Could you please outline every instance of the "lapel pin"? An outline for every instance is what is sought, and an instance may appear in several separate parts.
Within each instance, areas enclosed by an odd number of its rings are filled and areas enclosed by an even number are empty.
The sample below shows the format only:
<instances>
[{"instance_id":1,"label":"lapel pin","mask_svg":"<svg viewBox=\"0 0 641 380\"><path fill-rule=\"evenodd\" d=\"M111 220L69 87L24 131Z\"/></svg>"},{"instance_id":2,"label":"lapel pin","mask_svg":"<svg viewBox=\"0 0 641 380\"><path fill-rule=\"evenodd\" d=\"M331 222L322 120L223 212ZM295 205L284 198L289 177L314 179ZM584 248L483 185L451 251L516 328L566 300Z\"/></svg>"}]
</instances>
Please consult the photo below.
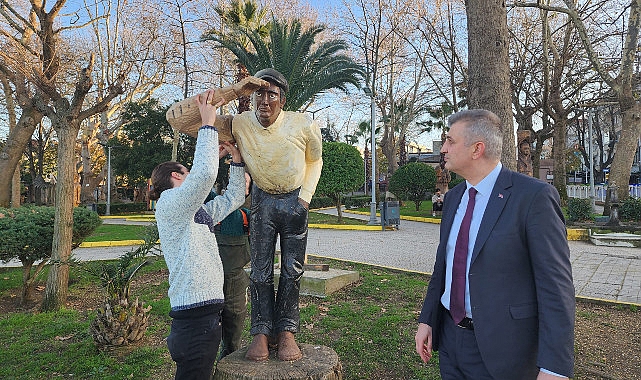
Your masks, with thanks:
<instances>
[{"instance_id":1,"label":"lapel pin","mask_svg":"<svg viewBox=\"0 0 641 380\"><path fill-rule=\"evenodd\" d=\"M498 197L502 199L504 197L503 194L499 193L498 196Z\"/></svg>"}]
</instances>

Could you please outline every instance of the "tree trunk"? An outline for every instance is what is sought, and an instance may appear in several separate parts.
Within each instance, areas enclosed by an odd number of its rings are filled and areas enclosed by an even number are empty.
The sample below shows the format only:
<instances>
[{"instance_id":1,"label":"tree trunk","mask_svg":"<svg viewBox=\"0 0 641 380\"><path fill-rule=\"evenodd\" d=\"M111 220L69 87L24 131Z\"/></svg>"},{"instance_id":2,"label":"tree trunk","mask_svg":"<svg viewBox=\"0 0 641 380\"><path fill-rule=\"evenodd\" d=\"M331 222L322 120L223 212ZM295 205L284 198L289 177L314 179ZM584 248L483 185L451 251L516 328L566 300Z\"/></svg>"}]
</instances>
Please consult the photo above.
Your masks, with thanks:
<instances>
[{"instance_id":1,"label":"tree trunk","mask_svg":"<svg viewBox=\"0 0 641 380\"><path fill-rule=\"evenodd\" d=\"M244 357L248 348L242 348L227 356L218 363L213 378L215 380L277 380L281 379L296 380L339 380L343 378L341 364L337 355L331 348L323 346L306 344L299 344L304 357L294 362L282 361L276 358L275 352L271 352L268 361L259 363L248 361Z\"/></svg>"},{"instance_id":2,"label":"tree trunk","mask_svg":"<svg viewBox=\"0 0 641 380\"><path fill-rule=\"evenodd\" d=\"M11 186L11 202L10 200L11 207L19 207L21 203L21 187L20 183L21 177L20 168L17 164L15 168Z\"/></svg>"},{"instance_id":3,"label":"tree trunk","mask_svg":"<svg viewBox=\"0 0 641 380\"><path fill-rule=\"evenodd\" d=\"M74 195L75 144L79 128L72 124L66 125L61 125L59 120L56 130L59 139L58 156L58 176L55 195L56 205L55 209L54 234L51 259L52 263L47 281L45 294L42 307L42 311L52 311L59 310L66 302L68 292L69 260L71 256L72 243Z\"/></svg>"},{"instance_id":4,"label":"tree trunk","mask_svg":"<svg viewBox=\"0 0 641 380\"><path fill-rule=\"evenodd\" d=\"M36 126L42 118L42 114L38 113L35 109L29 107L25 107L15 128L10 131L5 144L0 153L0 207L8 207L11 199L12 181L14 174L25 148L30 141L32 135L35 130Z\"/></svg>"},{"instance_id":5,"label":"tree trunk","mask_svg":"<svg viewBox=\"0 0 641 380\"><path fill-rule=\"evenodd\" d=\"M553 184L559 193L562 205L567 205L568 199L566 185L566 161L567 161L565 153L566 148L567 130L567 120L564 116L555 121L553 141L553 148L552 150L554 163L553 174Z\"/></svg>"},{"instance_id":6,"label":"tree trunk","mask_svg":"<svg viewBox=\"0 0 641 380\"><path fill-rule=\"evenodd\" d=\"M620 105L623 115L621 134L616 144L616 151L612 161L609 180L611 184L615 183L618 188L617 193L620 202L629 197L628 185L629 185L630 174L636 151L639 137L641 134L641 105L633 99L627 99L625 100L620 100ZM624 104L632 104L632 107L628 107L624 108Z\"/></svg>"},{"instance_id":7,"label":"tree trunk","mask_svg":"<svg viewBox=\"0 0 641 380\"><path fill-rule=\"evenodd\" d=\"M509 64L509 51L506 7L504 0L467 0L466 5L468 36L468 100L470 109L481 108L494 112L502 121L503 143L502 164L509 169L516 170L517 165L516 158L515 137L511 104L511 92Z\"/></svg>"}]
</instances>

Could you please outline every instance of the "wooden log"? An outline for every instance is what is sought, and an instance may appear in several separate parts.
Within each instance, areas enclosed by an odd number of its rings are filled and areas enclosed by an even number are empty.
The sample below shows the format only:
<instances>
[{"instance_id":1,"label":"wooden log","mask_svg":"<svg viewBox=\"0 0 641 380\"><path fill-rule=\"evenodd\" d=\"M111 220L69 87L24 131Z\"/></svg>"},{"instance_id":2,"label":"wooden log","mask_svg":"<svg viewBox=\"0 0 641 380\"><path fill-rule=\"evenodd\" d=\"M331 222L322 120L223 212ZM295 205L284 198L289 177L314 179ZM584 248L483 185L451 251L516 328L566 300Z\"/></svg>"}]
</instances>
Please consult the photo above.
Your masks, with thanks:
<instances>
[{"instance_id":1,"label":"wooden log","mask_svg":"<svg viewBox=\"0 0 641 380\"><path fill-rule=\"evenodd\" d=\"M168 109L166 116L168 123L175 129L192 137L196 137L202 122L195 95L175 103ZM224 100L224 104L241 96L248 96L261 87L269 87L269 82L252 76L249 76L241 81L232 85L224 87L220 89L216 89L211 104L217 104L221 99ZM219 141L233 141L230 131L223 131L219 128Z\"/></svg>"},{"instance_id":2,"label":"wooden log","mask_svg":"<svg viewBox=\"0 0 641 380\"><path fill-rule=\"evenodd\" d=\"M278 359L276 349L270 350L269 359L263 362L256 362L245 359L247 346L225 357L218 363L212 380L277 380L281 379L302 380L342 380L342 368L337 354L330 348L325 346L305 344L299 344L303 357L296 361L283 362Z\"/></svg>"}]
</instances>

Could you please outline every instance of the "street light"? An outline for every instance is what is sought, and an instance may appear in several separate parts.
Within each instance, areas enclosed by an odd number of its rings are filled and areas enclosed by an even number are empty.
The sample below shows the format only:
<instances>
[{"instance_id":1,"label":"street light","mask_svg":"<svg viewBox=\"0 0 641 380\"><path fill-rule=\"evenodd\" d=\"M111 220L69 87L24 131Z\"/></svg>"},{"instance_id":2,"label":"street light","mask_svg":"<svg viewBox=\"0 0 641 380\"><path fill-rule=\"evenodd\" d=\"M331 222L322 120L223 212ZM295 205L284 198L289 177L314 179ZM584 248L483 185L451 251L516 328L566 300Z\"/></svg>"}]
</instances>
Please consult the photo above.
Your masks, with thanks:
<instances>
[{"instance_id":1,"label":"street light","mask_svg":"<svg viewBox=\"0 0 641 380\"><path fill-rule=\"evenodd\" d=\"M110 215L111 192L111 152L112 146L107 146L108 150L108 158L107 163L108 167L107 172L108 170L107 177L107 193L106 208L105 215L108 216Z\"/></svg>"},{"instance_id":2,"label":"street light","mask_svg":"<svg viewBox=\"0 0 641 380\"><path fill-rule=\"evenodd\" d=\"M100 145L107 148L108 153L107 162L107 193L106 206L105 215L108 216L110 215L111 192L111 150L113 146L112 146L102 143L99 142Z\"/></svg>"},{"instance_id":3,"label":"street light","mask_svg":"<svg viewBox=\"0 0 641 380\"><path fill-rule=\"evenodd\" d=\"M376 182L376 178L375 163L376 159L375 144L375 120L376 116L375 105L375 100L373 91L368 87L364 87L363 89L366 95L370 96L371 104L371 120L370 124L371 134L371 150L370 154L371 160L371 190L370 219L368 222L368 225L377 225L378 223L376 216L376 188L375 190Z\"/></svg>"},{"instance_id":4,"label":"street light","mask_svg":"<svg viewBox=\"0 0 641 380\"><path fill-rule=\"evenodd\" d=\"M315 119L315 114L320 111L325 109L331 107L331 105L328 105L326 106L313 111L305 111L310 113L312 114L312 118Z\"/></svg>"}]
</instances>

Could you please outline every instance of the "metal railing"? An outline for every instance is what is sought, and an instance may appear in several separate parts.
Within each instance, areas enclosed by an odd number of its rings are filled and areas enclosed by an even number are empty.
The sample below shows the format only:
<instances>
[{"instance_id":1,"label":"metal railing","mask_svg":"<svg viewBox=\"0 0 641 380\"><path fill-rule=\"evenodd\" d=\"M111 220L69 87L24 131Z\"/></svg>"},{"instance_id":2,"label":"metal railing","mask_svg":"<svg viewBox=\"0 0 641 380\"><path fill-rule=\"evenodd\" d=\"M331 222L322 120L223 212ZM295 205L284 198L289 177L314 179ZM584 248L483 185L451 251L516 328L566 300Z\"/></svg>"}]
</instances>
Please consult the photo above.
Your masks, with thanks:
<instances>
[{"instance_id":1,"label":"metal railing","mask_svg":"<svg viewBox=\"0 0 641 380\"><path fill-rule=\"evenodd\" d=\"M590 198L590 187L587 185L567 185L566 188L568 197L573 198ZM595 197L595 201L599 201L604 202L606 198L607 189L607 185L594 185ZM641 185L629 185L629 193L631 197L637 198L641 198Z\"/></svg>"}]
</instances>

